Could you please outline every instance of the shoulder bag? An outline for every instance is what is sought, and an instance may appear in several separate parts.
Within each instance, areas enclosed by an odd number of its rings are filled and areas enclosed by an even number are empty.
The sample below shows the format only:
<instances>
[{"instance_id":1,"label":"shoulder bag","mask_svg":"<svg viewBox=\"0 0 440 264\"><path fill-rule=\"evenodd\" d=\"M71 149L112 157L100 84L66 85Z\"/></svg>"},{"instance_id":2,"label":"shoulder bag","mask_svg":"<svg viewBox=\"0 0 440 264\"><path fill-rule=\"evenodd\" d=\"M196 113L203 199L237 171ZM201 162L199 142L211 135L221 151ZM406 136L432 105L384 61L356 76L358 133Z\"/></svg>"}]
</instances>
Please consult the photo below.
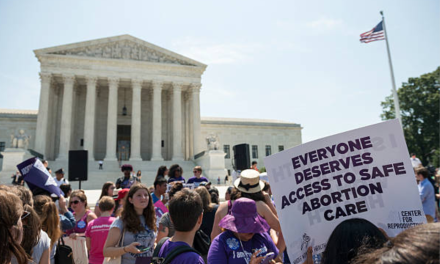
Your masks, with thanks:
<instances>
[{"instance_id":1,"label":"shoulder bag","mask_svg":"<svg viewBox=\"0 0 440 264\"><path fill-rule=\"evenodd\" d=\"M121 255L117 257L105 257L103 263L104 264L121 264L121 261L122 255ZM122 235L117 245L117 247L121 247L123 244L123 242L125 234L124 229L122 229Z\"/></svg>"}]
</instances>

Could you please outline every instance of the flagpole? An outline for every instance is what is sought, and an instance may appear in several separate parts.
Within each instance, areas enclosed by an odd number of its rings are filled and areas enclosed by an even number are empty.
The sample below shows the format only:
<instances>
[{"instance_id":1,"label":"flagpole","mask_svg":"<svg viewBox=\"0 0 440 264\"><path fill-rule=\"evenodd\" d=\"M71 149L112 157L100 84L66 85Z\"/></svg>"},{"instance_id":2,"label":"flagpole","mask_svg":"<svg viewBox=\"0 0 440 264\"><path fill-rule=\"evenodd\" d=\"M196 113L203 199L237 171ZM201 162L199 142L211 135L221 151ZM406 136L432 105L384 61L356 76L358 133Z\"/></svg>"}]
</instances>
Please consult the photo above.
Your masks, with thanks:
<instances>
[{"instance_id":1,"label":"flagpole","mask_svg":"<svg viewBox=\"0 0 440 264\"><path fill-rule=\"evenodd\" d=\"M379 11L382 16L382 23L385 35L386 44L387 48L388 57L389 61L389 65L391 74L391 78L393 87L393 91L392 89L394 100L395 113L396 119L397 117L399 121L401 126L403 127L401 118L400 111L399 101L397 93L395 81L394 74L391 57L389 45L388 41L387 32L385 24L385 20L384 18L383 11Z\"/></svg>"}]
</instances>

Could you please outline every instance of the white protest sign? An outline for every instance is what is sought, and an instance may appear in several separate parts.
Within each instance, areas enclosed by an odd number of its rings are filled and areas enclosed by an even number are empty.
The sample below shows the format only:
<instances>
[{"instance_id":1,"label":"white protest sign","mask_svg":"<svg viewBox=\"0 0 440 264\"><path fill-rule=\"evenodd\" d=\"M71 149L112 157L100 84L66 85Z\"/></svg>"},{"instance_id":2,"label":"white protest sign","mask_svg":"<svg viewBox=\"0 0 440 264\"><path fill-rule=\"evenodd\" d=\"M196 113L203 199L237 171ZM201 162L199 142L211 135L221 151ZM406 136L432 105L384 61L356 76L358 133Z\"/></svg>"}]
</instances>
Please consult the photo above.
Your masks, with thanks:
<instances>
[{"instance_id":1,"label":"white protest sign","mask_svg":"<svg viewBox=\"0 0 440 264\"><path fill-rule=\"evenodd\" d=\"M183 187L183 188L187 188L191 190L194 190L196 187L195 188L194 184L190 184L184 183L182 181ZM171 189L173 185L174 184L167 184L167 192L166 190L167 194Z\"/></svg>"},{"instance_id":2,"label":"white protest sign","mask_svg":"<svg viewBox=\"0 0 440 264\"><path fill-rule=\"evenodd\" d=\"M389 236L393 237L403 230L416 225L426 223L414 173L410 160L404 136L397 119L309 142L265 158L265 163L281 225L291 263L304 263L306 256L307 247L312 246L314 255L323 252L330 234L339 223L349 218L361 218L366 219L386 231Z\"/></svg>"}]
</instances>

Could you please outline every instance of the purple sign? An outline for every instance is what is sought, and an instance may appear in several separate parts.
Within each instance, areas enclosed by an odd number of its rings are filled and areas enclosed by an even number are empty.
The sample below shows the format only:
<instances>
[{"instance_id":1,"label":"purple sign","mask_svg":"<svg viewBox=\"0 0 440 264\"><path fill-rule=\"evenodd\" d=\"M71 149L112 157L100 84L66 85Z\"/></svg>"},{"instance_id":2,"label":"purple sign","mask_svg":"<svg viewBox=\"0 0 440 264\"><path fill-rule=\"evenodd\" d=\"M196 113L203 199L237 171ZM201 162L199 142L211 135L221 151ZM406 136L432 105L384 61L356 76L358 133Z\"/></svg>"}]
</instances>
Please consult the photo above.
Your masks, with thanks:
<instances>
[{"instance_id":1,"label":"purple sign","mask_svg":"<svg viewBox=\"0 0 440 264\"><path fill-rule=\"evenodd\" d=\"M34 157L27 160L17 165L17 167L23 177L24 180L32 191L37 188L40 188L45 190L52 194L54 194L59 197L62 193L60 189L57 185L53 178L38 158Z\"/></svg>"}]
</instances>

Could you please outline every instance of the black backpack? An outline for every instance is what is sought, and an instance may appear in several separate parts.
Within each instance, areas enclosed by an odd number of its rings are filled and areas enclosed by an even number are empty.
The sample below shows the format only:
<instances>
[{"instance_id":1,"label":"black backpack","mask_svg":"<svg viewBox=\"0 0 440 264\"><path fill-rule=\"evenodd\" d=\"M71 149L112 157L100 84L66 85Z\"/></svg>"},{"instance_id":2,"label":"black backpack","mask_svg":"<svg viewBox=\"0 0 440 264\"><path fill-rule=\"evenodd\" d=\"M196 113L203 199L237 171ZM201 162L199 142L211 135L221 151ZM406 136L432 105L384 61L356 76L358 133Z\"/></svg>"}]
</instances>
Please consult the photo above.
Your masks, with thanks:
<instances>
[{"instance_id":1,"label":"black backpack","mask_svg":"<svg viewBox=\"0 0 440 264\"><path fill-rule=\"evenodd\" d=\"M169 252L165 258L163 257L158 257L158 255L162 246L169 238L170 237L165 237L160 240L155 249L153 253L152 262L152 264L168 264L176 257L182 253L189 252L194 252L200 255L200 253L193 248L189 246L180 246L175 248L171 251Z\"/></svg>"},{"instance_id":2,"label":"black backpack","mask_svg":"<svg viewBox=\"0 0 440 264\"><path fill-rule=\"evenodd\" d=\"M210 237L206 234L202 231L204 230L199 229L196 233L194 238L193 245L194 249L196 249L202 256L206 256L208 253L211 243Z\"/></svg>"}]
</instances>

